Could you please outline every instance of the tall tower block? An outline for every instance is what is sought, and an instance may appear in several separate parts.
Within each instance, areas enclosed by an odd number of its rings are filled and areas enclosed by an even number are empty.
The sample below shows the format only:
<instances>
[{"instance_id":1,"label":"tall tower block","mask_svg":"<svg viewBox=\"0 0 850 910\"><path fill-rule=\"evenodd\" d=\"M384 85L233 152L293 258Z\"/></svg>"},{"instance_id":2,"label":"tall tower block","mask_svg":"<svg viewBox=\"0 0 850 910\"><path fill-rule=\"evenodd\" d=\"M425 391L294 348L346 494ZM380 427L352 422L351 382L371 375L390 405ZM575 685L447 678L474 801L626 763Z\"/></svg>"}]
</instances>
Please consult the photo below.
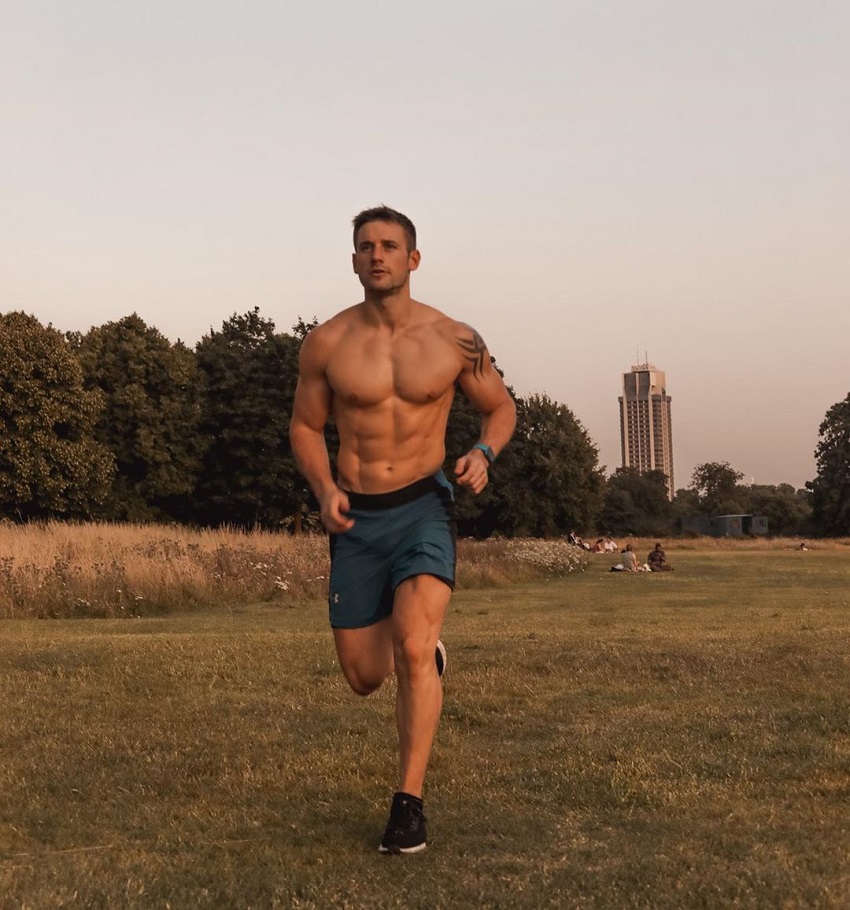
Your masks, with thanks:
<instances>
[{"instance_id":1,"label":"tall tower block","mask_svg":"<svg viewBox=\"0 0 850 910\"><path fill-rule=\"evenodd\" d=\"M672 436L671 397L667 394L665 373L649 363L639 363L623 374L623 394L619 397L622 463L623 467L631 467L643 472L651 470L662 470L667 477L668 498L673 499L674 490Z\"/></svg>"}]
</instances>

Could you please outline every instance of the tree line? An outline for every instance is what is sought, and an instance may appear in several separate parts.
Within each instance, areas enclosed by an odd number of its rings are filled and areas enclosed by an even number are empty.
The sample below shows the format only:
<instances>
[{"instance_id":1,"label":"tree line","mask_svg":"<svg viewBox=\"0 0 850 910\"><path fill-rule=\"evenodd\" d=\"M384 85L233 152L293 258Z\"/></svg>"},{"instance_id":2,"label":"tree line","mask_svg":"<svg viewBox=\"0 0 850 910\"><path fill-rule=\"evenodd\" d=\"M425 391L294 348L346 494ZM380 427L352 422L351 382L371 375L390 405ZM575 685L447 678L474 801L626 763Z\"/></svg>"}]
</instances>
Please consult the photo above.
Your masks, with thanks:
<instances>
[{"instance_id":1,"label":"tree line","mask_svg":"<svg viewBox=\"0 0 850 910\"><path fill-rule=\"evenodd\" d=\"M790 484L768 485L745 485L740 483L744 475L725 462L711 462L695 466L689 487L677 490L672 501L668 500L665 474L660 471L639 472L632 468L620 468L608 479L598 526L615 535L660 536L679 532L690 518L697 516L711 517L722 515L749 514L767 516L770 534L781 536L807 536L817 533L809 490L797 490Z\"/></svg>"},{"instance_id":2,"label":"tree line","mask_svg":"<svg viewBox=\"0 0 850 910\"><path fill-rule=\"evenodd\" d=\"M0 517L18 521L57 519L180 523L298 530L319 528L317 504L297 469L288 438L301 341L315 324L300 319L290 332L281 332L256 309L233 316L190 348L180 342L173 343L135 314L82 333L63 334L26 313L14 312L0 316ZM519 415L516 441L493 468L494 482L478 499L459 492L457 507L459 531L466 536L552 536L569 526L591 526L605 485L594 444L569 409L541 394L517 400ZM461 392L457 392L448 425L445 469L449 477L454 463L477 440L481 422ZM326 431L332 459L339 445L333 426ZM548 490L547 495L529 496L529 490Z\"/></svg>"},{"instance_id":3,"label":"tree line","mask_svg":"<svg viewBox=\"0 0 850 910\"><path fill-rule=\"evenodd\" d=\"M299 319L289 332L281 332L256 309L234 315L192 347L170 341L135 314L83 332L63 333L20 311L0 315L0 518L16 521L55 519L182 523L298 530L319 529L317 505L296 467L288 439L300 344L315 323ZM668 500L664 473L619 469L607 480L590 436L568 406L536 393L525 398L517 397L517 434L492 469L492 482L480 497L457 493L458 532L466 536L557 536L571 531L660 536L672 533L683 516L696 513L749 512L768 515L772 533L850 534L850 396L827 413L817 448L818 477L805 492L787 485L748 487L726 462L698 465L689 487ZM459 390L448 419L445 472L478 439L479 418ZM332 459L338 446L332 425L326 433Z\"/></svg>"}]
</instances>

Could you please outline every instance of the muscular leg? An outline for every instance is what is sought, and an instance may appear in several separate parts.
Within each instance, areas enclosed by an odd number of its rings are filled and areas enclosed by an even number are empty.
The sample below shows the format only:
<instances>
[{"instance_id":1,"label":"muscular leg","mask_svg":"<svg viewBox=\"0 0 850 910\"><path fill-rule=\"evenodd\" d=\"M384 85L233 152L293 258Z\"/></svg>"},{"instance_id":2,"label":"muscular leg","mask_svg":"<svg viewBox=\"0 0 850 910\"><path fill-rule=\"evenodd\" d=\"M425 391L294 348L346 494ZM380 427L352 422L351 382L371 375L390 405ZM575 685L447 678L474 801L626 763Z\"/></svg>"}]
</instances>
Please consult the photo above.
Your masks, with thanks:
<instances>
[{"instance_id":1,"label":"muscular leg","mask_svg":"<svg viewBox=\"0 0 850 910\"><path fill-rule=\"evenodd\" d=\"M426 768L439 720L442 704L442 689L434 658L436 645L451 594L449 586L434 576L418 575L404 581L396 588L392 618L392 642L398 686L396 709L400 756L400 791L421 798Z\"/></svg>"},{"instance_id":2,"label":"muscular leg","mask_svg":"<svg viewBox=\"0 0 850 910\"><path fill-rule=\"evenodd\" d=\"M393 669L392 617L388 617L373 625L361 628L349 629L334 628L333 632L340 666L350 686L357 694L365 696L370 694L380 686Z\"/></svg>"}]
</instances>

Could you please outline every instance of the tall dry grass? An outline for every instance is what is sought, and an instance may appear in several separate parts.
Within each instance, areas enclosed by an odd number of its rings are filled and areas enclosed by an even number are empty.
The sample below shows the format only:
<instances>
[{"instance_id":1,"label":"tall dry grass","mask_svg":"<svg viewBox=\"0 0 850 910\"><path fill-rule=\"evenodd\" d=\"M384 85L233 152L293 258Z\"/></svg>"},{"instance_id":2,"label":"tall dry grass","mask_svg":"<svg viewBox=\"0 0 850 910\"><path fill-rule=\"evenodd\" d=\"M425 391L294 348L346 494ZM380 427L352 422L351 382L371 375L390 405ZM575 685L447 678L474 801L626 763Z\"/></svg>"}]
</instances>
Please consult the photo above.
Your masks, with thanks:
<instances>
[{"instance_id":1,"label":"tall dry grass","mask_svg":"<svg viewBox=\"0 0 850 910\"><path fill-rule=\"evenodd\" d=\"M285 535L229 530L194 530L173 526L84 524L53 523L22 525L0 524L0 614L5 617L133 616L245 601L286 601L319 594L326 582L327 568L326 541L319 537L292 538Z\"/></svg>"},{"instance_id":2,"label":"tall dry grass","mask_svg":"<svg viewBox=\"0 0 850 910\"><path fill-rule=\"evenodd\" d=\"M108 617L137 616L251 602L266 602L285 605L325 595L329 565L327 539L322 535L292 536L278 533L224 529L193 530L179 526L45 523L20 525L0 522L0 617ZM480 587L561 575L583 567L586 557L562 541L460 541L457 583L464 587Z\"/></svg>"}]
</instances>

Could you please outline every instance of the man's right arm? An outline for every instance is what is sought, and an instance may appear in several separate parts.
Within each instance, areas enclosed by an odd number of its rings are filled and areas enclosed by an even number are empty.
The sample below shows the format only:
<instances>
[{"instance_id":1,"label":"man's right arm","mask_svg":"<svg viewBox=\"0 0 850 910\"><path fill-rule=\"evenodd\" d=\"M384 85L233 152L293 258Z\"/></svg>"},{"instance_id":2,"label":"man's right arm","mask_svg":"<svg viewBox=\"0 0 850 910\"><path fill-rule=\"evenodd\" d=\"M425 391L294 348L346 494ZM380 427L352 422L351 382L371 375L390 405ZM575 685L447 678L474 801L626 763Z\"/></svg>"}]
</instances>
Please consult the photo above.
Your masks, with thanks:
<instances>
[{"instance_id":1,"label":"man's right arm","mask_svg":"<svg viewBox=\"0 0 850 910\"><path fill-rule=\"evenodd\" d=\"M480 335L470 327L461 323L452 323L456 327L453 340L460 351L461 372L458 378L459 385L471 403L481 415L482 421L479 442L498 455L512 436L516 423L516 405L507 390L499 373L492 365L489 353ZM469 487L476 495L487 485L489 477L489 459L476 446L466 454L460 457L454 466L458 484Z\"/></svg>"},{"instance_id":2,"label":"man's right arm","mask_svg":"<svg viewBox=\"0 0 850 910\"><path fill-rule=\"evenodd\" d=\"M326 345L318 329L314 329L303 341L299 357L299 374L290 426L290 442L297 465L319 501L323 525L332 533L340 533L352 527L354 522L344 514L350 508L347 496L337 485L332 477L324 430L330 411L332 392L326 376Z\"/></svg>"}]
</instances>

